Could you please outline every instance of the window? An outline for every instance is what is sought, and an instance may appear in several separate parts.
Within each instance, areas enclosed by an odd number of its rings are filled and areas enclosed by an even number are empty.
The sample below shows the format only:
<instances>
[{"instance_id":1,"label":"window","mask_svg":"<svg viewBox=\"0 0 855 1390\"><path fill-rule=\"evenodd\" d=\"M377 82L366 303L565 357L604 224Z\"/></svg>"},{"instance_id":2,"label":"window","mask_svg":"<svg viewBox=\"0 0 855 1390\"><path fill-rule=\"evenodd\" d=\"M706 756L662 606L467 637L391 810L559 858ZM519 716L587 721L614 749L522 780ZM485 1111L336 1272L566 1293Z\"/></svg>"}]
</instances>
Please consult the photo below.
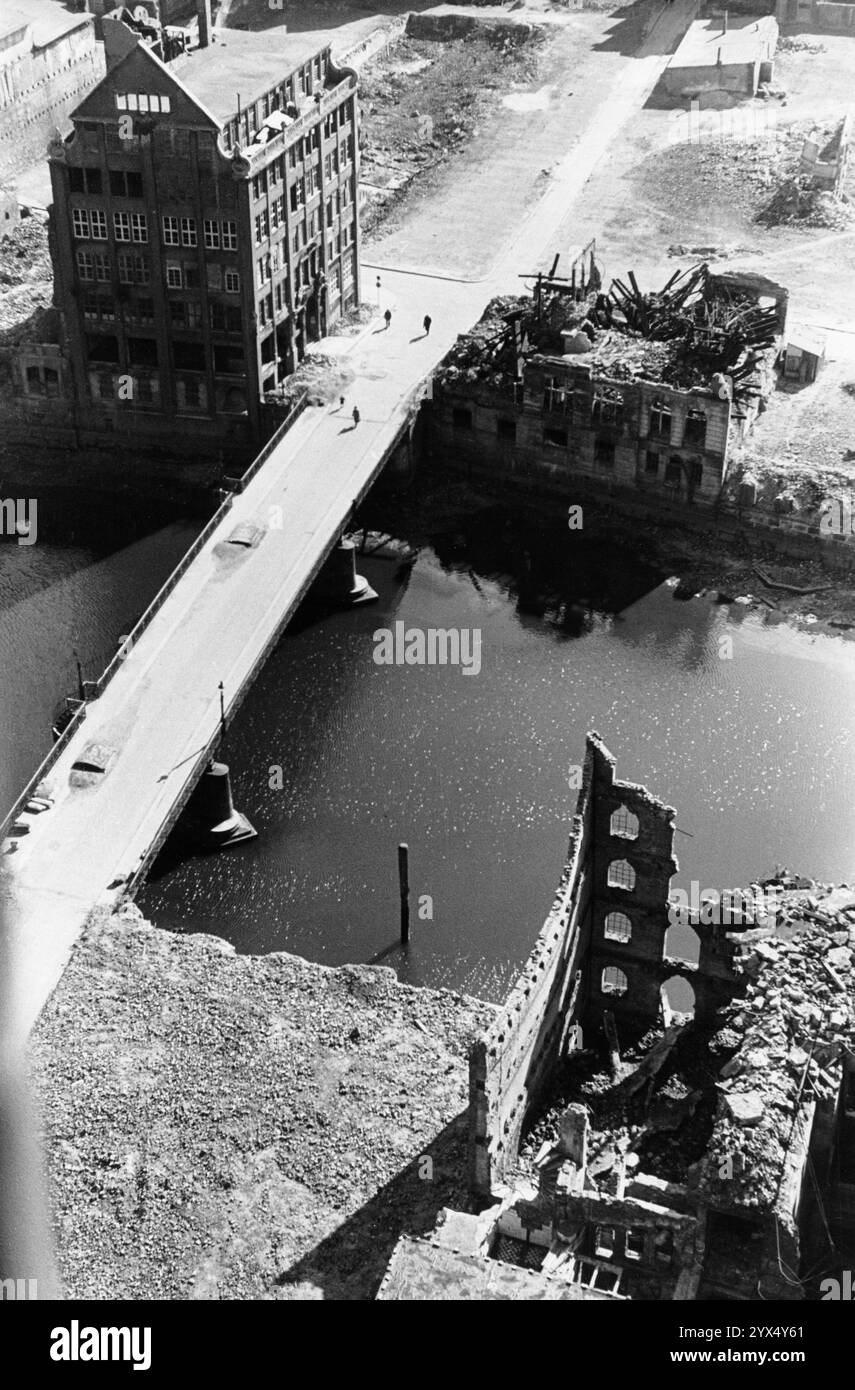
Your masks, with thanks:
<instances>
[{"instance_id":1,"label":"window","mask_svg":"<svg viewBox=\"0 0 855 1390\"><path fill-rule=\"evenodd\" d=\"M78 239L88 239L90 235L90 230L89 215L86 210L74 208L72 212L73 236Z\"/></svg>"},{"instance_id":2,"label":"window","mask_svg":"<svg viewBox=\"0 0 855 1390\"><path fill-rule=\"evenodd\" d=\"M71 167L68 172L69 182L69 191L72 193L82 193L86 191L85 172L84 168Z\"/></svg>"},{"instance_id":3,"label":"window","mask_svg":"<svg viewBox=\"0 0 855 1390\"><path fill-rule=\"evenodd\" d=\"M594 1255L601 1258L608 1259L614 1255L616 1247L615 1229L607 1226L597 1226L595 1230L594 1243Z\"/></svg>"},{"instance_id":4,"label":"window","mask_svg":"<svg viewBox=\"0 0 855 1390\"><path fill-rule=\"evenodd\" d=\"M621 998L628 990L628 979L622 970L614 966L607 966L602 970L601 985L601 993Z\"/></svg>"},{"instance_id":5,"label":"window","mask_svg":"<svg viewBox=\"0 0 855 1390\"><path fill-rule=\"evenodd\" d=\"M152 325L154 322L154 301L149 298L138 298L132 312L132 316L134 321L142 325Z\"/></svg>"},{"instance_id":6,"label":"window","mask_svg":"<svg viewBox=\"0 0 855 1390\"><path fill-rule=\"evenodd\" d=\"M516 421L509 419L498 417L496 423L497 437L511 441L515 441L516 437Z\"/></svg>"},{"instance_id":7,"label":"window","mask_svg":"<svg viewBox=\"0 0 855 1390\"><path fill-rule=\"evenodd\" d=\"M194 218L181 217L181 245L188 247L195 247L197 243L196 223Z\"/></svg>"},{"instance_id":8,"label":"window","mask_svg":"<svg viewBox=\"0 0 855 1390\"><path fill-rule=\"evenodd\" d=\"M221 224L222 240L222 249L228 251L233 251L237 249L237 233L235 221L226 221Z\"/></svg>"},{"instance_id":9,"label":"window","mask_svg":"<svg viewBox=\"0 0 855 1390\"><path fill-rule=\"evenodd\" d=\"M643 1230L634 1230L630 1229L626 1231L625 1244L625 1255L627 1260L636 1261L640 1261L644 1259L645 1245L645 1235Z\"/></svg>"},{"instance_id":10,"label":"window","mask_svg":"<svg viewBox=\"0 0 855 1390\"><path fill-rule=\"evenodd\" d=\"M183 262L183 270L184 286L187 288L198 289L200 286L200 279L198 265L194 262Z\"/></svg>"},{"instance_id":11,"label":"window","mask_svg":"<svg viewBox=\"0 0 855 1390\"><path fill-rule=\"evenodd\" d=\"M105 211L96 209L90 212L91 228L91 232L92 238L97 240L106 241L108 236L107 223L107 217Z\"/></svg>"},{"instance_id":12,"label":"window","mask_svg":"<svg viewBox=\"0 0 855 1390\"><path fill-rule=\"evenodd\" d=\"M142 176L139 172L116 170L111 170L109 175L110 181L110 192L115 197L126 197L141 198L143 194Z\"/></svg>"},{"instance_id":13,"label":"window","mask_svg":"<svg viewBox=\"0 0 855 1390\"><path fill-rule=\"evenodd\" d=\"M257 277L259 286L264 285L271 277L271 256L268 254L264 254L259 259L257 263Z\"/></svg>"},{"instance_id":14,"label":"window","mask_svg":"<svg viewBox=\"0 0 855 1390\"><path fill-rule=\"evenodd\" d=\"M667 463L664 478L665 483L674 486L679 486L682 478L682 464L681 459L677 456L672 456Z\"/></svg>"},{"instance_id":15,"label":"window","mask_svg":"<svg viewBox=\"0 0 855 1390\"><path fill-rule=\"evenodd\" d=\"M595 461L599 466L610 469L614 467L615 461L615 444L613 439L598 436L595 441Z\"/></svg>"},{"instance_id":16,"label":"window","mask_svg":"<svg viewBox=\"0 0 855 1390\"><path fill-rule=\"evenodd\" d=\"M132 240L136 243L143 244L148 243L148 227L146 214L142 213L131 213L130 217L131 223Z\"/></svg>"},{"instance_id":17,"label":"window","mask_svg":"<svg viewBox=\"0 0 855 1390\"><path fill-rule=\"evenodd\" d=\"M166 269L166 279L168 288L177 288L179 289L183 287L183 279L182 268L180 264L173 262L167 262Z\"/></svg>"},{"instance_id":18,"label":"window","mask_svg":"<svg viewBox=\"0 0 855 1390\"><path fill-rule=\"evenodd\" d=\"M592 402L591 415L592 423L618 425L622 422L624 403L622 395L614 388L603 386L596 389Z\"/></svg>"},{"instance_id":19,"label":"window","mask_svg":"<svg viewBox=\"0 0 855 1390\"><path fill-rule=\"evenodd\" d=\"M129 285L134 283L134 276L133 257L128 254L120 253L118 256L118 276L120 283Z\"/></svg>"},{"instance_id":20,"label":"window","mask_svg":"<svg viewBox=\"0 0 855 1390\"><path fill-rule=\"evenodd\" d=\"M120 212L116 211L113 216L115 240L128 243L131 239L130 220L130 214L126 212Z\"/></svg>"},{"instance_id":21,"label":"window","mask_svg":"<svg viewBox=\"0 0 855 1390\"><path fill-rule=\"evenodd\" d=\"M83 281L90 281L94 280L94 261L93 252L78 250L76 254L77 269L79 278Z\"/></svg>"},{"instance_id":22,"label":"window","mask_svg":"<svg viewBox=\"0 0 855 1390\"><path fill-rule=\"evenodd\" d=\"M606 939L625 943L631 940L632 931L630 919L625 914L618 912L613 912L606 915L604 926L604 935Z\"/></svg>"},{"instance_id":23,"label":"window","mask_svg":"<svg viewBox=\"0 0 855 1390\"><path fill-rule=\"evenodd\" d=\"M650 434L656 435L670 439L672 415L670 409L664 401L657 397L653 401L650 411Z\"/></svg>"},{"instance_id":24,"label":"window","mask_svg":"<svg viewBox=\"0 0 855 1390\"><path fill-rule=\"evenodd\" d=\"M653 475L657 475L659 466L659 456L657 452L648 450L646 451L645 466L645 473Z\"/></svg>"},{"instance_id":25,"label":"window","mask_svg":"<svg viewBox=\"0 0 855 1390\"><path fill-rule=\"evenodd\" d=\"M105 253L95 252L93 255L95 278L98 282L107 283L111 280L111 272L110 261Z\"/></svg>"},{"instance_id":26,"label":"window","mask_svg":"<svg viewBox=\"0 0 855 1390\"><path fill-rule=\"evenodd\" d=\"M98 390L99 396L103 399L112 399L114 394L113 389L113 380L112 375L103 374L98 377Z\"/></svg>"},{"instance_id":27,"label":"window","mask_svg":"<svg viewBox=\"0 0 855 1390\"><path fill-rule=\"evenodd\" d=\"M684 433L684 442L688 445L692 445L701 449L705 447L706 439L706 416L704 411L699 409L690 409L687 415Z\"/></svg>"},{"instance_id":28,"label":"window","mask_svg":"<svg viewBox=\"0 0 855 1390\"><path fill-rule=\"evenodd\" d=\"M205 219L204 224L204 243L206 249L214 250L218 250L220 246L220 229L217 221L209 219Z\"/></svg>"},{"instance_id":29,"label":"window","mask_svg":"<svg viewBox=\"0 0 855 1390\"><path fill-rule=\"evenodd\" d=\"M610 835L635 840L638 836L639 824L638 818L625 807L621 806L613 812L610 822Z\"/></svg>"},{"instance_id":30,"label":"window","mask_svg":"<svg viewBox=\"0 0 855 1390\"><path fill-rule=\"evenodd\" d=\"M625 859L612 861L608 866L607 883L609 887L617 887L629 892L634 889L636 877L634 869Z\"/></svg>"},{"instance_id":31,"label":"window","mask_svg":"<svg viewBox=\"0 0 855 1390\"><path fill-rule=\"evenodd\" d=\"M238 272L233 270L226 270L224 276L224 285L226 293L232 293L237 294L240 290L240 277Z\"/></svg>"},{"instance_id":32,"label":"window","mask_svg":"<svg viewBox=\"0 0 855 1390\"><path fill-rule=\"evenodd\" d=\"M568 434L566 430L550 428L544 428L543 435L544 443L554 447L561 447L566 448L568 443Z\"/></svg>"},{"instance_id":33,"label":"window","mask_svg":"<svg viewBox=\"0 0 855 1390\"><path fill-rule=\"evenodd\" d=\"M458 407L452 409L452 423L454 428L463 429L472 429L472 413L469 409Z\"/></svg>"},{"instance_id":34,"label":"window","mask_svg":"<svg viewBox=\"0 0 855 1390\"><path fill-rule=\"evenodd\" d=\"M168 216L166 215L162 217L162 225L163 241L166 246L175 246L179 245L179 219L175 216Z\"/></svg>"}]
</instances>

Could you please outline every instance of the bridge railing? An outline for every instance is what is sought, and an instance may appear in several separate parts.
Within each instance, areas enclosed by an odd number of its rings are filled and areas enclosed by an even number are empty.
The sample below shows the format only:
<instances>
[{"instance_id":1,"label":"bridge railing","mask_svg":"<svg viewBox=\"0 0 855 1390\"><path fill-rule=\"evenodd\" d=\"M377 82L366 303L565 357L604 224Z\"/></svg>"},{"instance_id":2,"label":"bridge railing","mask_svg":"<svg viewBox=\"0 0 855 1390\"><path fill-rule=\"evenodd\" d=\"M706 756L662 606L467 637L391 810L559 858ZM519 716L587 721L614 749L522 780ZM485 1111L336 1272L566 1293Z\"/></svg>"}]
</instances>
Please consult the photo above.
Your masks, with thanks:
<instances>
[{"instance_id":1,"label":"bridge railing","mask_svg":"<svg viewBox=\"0 0 855 1390\"><path fill-rule=\"evenodd\" d=\"M0 825L0 841L5 839L14 822L27 803L36 792L39 785L57 761L86 716L86 703L79 706L61 735L39 766L14 804Z\"/></svg>"},{"instance_id":2,"label":"bridge railing","mask_svg":"<svg viewBox=\"0 0 855 1390\"><path fill-rule=\"evenodd\" d=\"M208 521L96 681L84 681L84 693L87 701L99 698L167 599L232 507L233 495L229 494ZM28 782L0 825L0 842L5 838L14 822L34 794L38 786L60 757L86 716L85 702L77 710L67 726ZM247 469L235 483L234 492L242 492L259 470L307 405L309 392L304 392L270 439Z\"/></svg>"}]
</instances>

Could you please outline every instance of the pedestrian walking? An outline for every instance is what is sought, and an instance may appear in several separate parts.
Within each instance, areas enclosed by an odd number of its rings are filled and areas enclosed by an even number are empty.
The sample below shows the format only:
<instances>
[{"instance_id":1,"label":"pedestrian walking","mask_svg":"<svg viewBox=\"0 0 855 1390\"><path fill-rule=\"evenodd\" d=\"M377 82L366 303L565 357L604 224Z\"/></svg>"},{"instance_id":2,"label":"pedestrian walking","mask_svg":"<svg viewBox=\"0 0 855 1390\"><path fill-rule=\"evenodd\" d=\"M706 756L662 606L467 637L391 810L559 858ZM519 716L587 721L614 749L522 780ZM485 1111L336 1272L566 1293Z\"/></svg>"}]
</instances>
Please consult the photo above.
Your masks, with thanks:
<instances>
[{"instance_id":1,"label":"pedestrian walking","mask_svg":"<svg viewBox=\"0 0 855 1390\"><path fill-rule=\"evenodd\" d=\"M392 316L391 311L388 307L384 314L385 325L387 330L390 326Z\"/></svg>"},{"instance_id":2,"label":"pedestrian walking","mask_svg":"<svg viewBox=\"0 0 855 1390\"><path fill-rule=\"evenodd\" d=\"M423 324L425 336L429 336L432 320L430 316L426 315L423 320Z\"/></svg>"},{"instance_id":3,"label":"pedestrian walking","mask_svg":"<svg viewBox=\"0 0 855 1390\"><path fill-rule=\"evenodd\" d=\"M360 413L357 407L355 405L352 412L352 415L354 424L354 428L359 425L360 419Z\"/></svg>"},{"instance_id":4,"label":"pedestrian walking","mask_svg":"<svg viewBox=\"0 0 855 1390\"><path fill-rule=\"evenodd\" d=\"M340 396L339 409L343 409L343 408L345 404L345 398L342 394L342 396Z\"/></svg>"}]
</instances>

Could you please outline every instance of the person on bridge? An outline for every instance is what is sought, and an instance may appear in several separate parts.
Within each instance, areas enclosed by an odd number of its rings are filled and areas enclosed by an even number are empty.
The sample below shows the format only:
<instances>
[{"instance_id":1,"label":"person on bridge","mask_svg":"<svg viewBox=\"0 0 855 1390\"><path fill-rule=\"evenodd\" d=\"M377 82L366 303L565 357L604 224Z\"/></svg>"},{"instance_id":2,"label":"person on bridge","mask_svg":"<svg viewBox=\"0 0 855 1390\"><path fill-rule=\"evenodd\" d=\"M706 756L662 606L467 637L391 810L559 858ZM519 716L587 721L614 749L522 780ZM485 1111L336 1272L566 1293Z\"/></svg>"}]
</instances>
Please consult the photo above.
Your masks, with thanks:
<instances>
[{"instance_id":1,"label":"person on bridge","mask_svg":"<svg viewBox=\"0 0 855 1390\"><path fill-rule=\"evenodd\" d=\"M356 428L360 421L360 413L358 407L354 406L352 413L353 420L354 424L354 428Z\"/></svg>"},{"instance_id":2,"label":"person on bridge","mask_svg":"<svg viewBox=\"0 0 855 1390\"><path fill-rule=\"evenodd\" d=\"M390 326L392 316L391 311L388 307L384 314L385 325L387 330Z\"/></svg>"},{"instance_id":3,"label":"person on bridge","mask_svg":"<svg viewBox=\"0 0 855 1390\"><path fill-rule=\"evenodd\" d=\"M425 315L423 322L424 332L425 336L429 336L432 320L429 315Z\"/></svg>"}]
</instances>

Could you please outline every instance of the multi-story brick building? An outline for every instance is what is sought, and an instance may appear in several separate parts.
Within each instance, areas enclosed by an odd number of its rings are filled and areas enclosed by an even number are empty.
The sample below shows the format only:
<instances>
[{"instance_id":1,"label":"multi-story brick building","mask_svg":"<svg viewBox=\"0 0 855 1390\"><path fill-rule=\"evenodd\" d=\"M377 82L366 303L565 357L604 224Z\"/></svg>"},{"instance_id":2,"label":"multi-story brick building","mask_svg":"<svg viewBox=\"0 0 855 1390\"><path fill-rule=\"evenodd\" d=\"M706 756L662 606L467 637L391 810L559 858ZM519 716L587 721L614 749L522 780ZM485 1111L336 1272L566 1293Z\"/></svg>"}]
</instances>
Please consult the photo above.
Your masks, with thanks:
<instances>
[{"instance_id":1,"label":"multi-story brick building","mask_svg":"<svg viewBox=\"0 0 855 1390\"><path fill-rule=\"evenodd\" d=\"M180 435L197 441L259 439L264 396L274 393L306 351L359 297L357 75L334 64L329 49L290 35L231 33L212 45L203 9L200 19L201 47L166 65L128 30L126 52L72 115L74 134L50 148L55 301L63 314L76 401L85 422L144 435Z\"/></svg>"}]
</instances>

